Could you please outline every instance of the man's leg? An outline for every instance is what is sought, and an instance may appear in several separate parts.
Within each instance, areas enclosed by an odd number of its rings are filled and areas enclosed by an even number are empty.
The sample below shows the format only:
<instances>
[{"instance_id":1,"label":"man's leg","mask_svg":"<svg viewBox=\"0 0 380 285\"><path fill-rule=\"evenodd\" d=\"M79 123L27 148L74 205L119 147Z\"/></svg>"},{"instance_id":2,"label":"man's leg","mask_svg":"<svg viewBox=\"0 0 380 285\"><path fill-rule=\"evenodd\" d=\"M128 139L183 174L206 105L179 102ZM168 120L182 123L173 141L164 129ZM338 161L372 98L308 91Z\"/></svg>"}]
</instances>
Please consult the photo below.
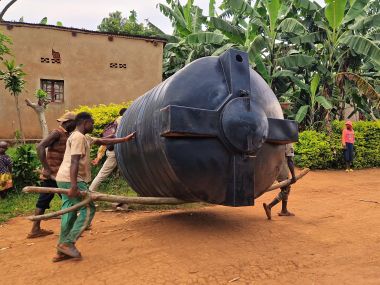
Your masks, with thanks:
<instances>
[{"instance_id":1,"label":"man's leg","mask_svg":"<svg viewBox=\"0 0 380 285\"><path fill-rule=\"evenodd\" d=\"M282 209L280 213L277 214L280 216L294 216L294 214L288 211L287 206L288 202L288 198L290 191L290 186L288 186L281 189L282 197Z\"/></svg>"},{"instance_id":2,"label":"man's leg","mask_svg":"<svg viewBox=\"0 0 380 285\"><path fill-rule=\"evenodd\" d=\"M112 172L117 166L117 163L115 155L113 151L111 152L107 152L107 158L99 172L91 184L89 188L90 191L95 191L99 186Z\"/></svg>"},{"instance_id":3,"label":"man's leg","mask_svg":"<svg viewBox=\"0 0 380 285\"><path fill-rule=\"evenodd\" d=\"M41 215L45 213L46 209L50 209L50 203L54 197L54 194L50 193L41 193L37 201L34 215ZM41 221L34 221L32 227L31 231L28 235L27 238L33 238L40 237L52 234L54 233L53 231L41 229L40 225ZM58 187L55 181L53 180L44 180L41 185L43 187L49 187L56 188Z\"/></svg>"},{"instance_id":4,"label":"man's leg","mask_svg":"<svg viewBox=\"0 0 380 285\"><path fill-rule=\"evenodd\" d=\"M271 220L271 209L281 201L282 201L282 187L280 192L275 199L274 198L270 204L263 203L263 205L266 215L269 220ZM289 170L285 156L280 167L279 173L276 180L279 182L280 182L284 181L288 179Z\"/></svg>"},{"instance_id":5,"label":"man's leg","mask_svg":"<svg viewBox=\"0 0 380 285\"><path fill-rule=\"evenodd\" d=\"M76 248L73 243L67 243L67 239L74 225L77 218L77 211L73 211L62 215L61 222L61 230L57 247L57 249L60 253L55 257L53 258L53 262L57 257L59 260L60 254L65 254L71 257L77 258L81 257L80 252ZM62 195L62 209L68 208L80 202L81 198L78 197L74 198L70 198L66 195ZM57 182L59 188L70 189L71 185L69 182Z\"/></svg>"},{"instance_id":6,"label":"man's leg","mask_svg":"<svg viewBox=\"0 0 380 285\"><path fill-rule=\"evenodd\" d=\"M82 233L91 222L95 214L95 206L93 202L91 202L86 206L82 207L79 211L79 216L76 216L75 212L75 218L70 219L69 215L67 219L62 216L61 226L62 224L61 234L59 242L57 249L62 252L73 257L81 257L79 252L74 245ZM76 198L72 199L68 198L69 202L68 204L74 205L80 202L82 198ZM79 182L77 187L81 190L88 190L87 184L83 182ZM62 199L66 199L65 195ZM59 183L60 188L62 183Z\"/></svg>"}]
</instances>

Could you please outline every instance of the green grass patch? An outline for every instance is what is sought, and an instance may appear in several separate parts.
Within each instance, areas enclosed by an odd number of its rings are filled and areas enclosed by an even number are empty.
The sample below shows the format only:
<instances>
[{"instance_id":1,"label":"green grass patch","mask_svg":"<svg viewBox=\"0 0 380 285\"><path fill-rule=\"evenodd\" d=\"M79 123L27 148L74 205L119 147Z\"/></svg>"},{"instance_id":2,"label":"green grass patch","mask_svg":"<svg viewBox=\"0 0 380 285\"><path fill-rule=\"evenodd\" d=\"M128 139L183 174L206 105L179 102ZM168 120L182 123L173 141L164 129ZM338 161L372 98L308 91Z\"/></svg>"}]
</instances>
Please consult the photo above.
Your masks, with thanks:
<instances>
[{"instance_id":1,"label":"green grass patch","mask_svg":"<svg viewBox=\"0 0 380 285\"><path fill-rule=\"evenodd\" d=\"M9 193L6 199L0 200L0 223L3 223L14 217L29 215L33 214L37 200L39 194L31 194L19 193L15 191ZM115 174L114 174L99 186L98 192L109 194L135 197L137 195L124 179ZM137 211L156 211L174 209L183 209L203 207L208 204L202 203L190 203L192 204L174 205L131 205L130 209ZM51 209L46 212L60 210L61 202L57 194L52 201L51 205ZM111 208L110 203L98 201L100 202L96 202L98 211Z\"/></svg>"}]
</instances>

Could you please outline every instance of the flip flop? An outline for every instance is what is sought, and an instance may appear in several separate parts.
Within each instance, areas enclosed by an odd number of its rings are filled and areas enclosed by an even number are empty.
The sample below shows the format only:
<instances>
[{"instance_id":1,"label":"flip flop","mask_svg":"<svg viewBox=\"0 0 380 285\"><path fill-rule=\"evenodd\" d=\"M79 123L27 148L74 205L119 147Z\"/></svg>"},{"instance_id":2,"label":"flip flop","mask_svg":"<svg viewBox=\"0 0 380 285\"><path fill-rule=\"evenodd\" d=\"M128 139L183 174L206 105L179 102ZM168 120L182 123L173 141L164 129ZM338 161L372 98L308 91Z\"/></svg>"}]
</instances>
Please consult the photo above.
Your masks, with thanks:
<instances>
[{"instance_id":1,"label":"flip flop","mask_svg":"<svg viewBox=\"0 0 380 285\"><path fill-rule=\"evenodd\" d=\"M41 237L47 236L52 234L55 232L48 230L40 229L39 232L35 233L29 233L27 236L28 239L36 238Z\"/></svg>"},{"instance_id":2,"label":"flip flop","mask_svg":"<svg viewBox=\"0 0 380 285\"><path fill-rule=\"evenodd\" d=\"M278 216L294 216L296 215L290 212L286 213L286 214L280 212L279 211Z\"/></svg>"},{"instance_id":3,"label":"flip flop","mask_svg":"<svg viewBox=\"0 0 380 285\"><path fill-rule=\"evenodd\" d=\"M59 252L69 256L73 258L79 258L81 257L81 253L78 251L74 245L65 247L61 247L63 246L59 244L58 246L57 244L57 249Z\"/></svg>"}]
</instances>

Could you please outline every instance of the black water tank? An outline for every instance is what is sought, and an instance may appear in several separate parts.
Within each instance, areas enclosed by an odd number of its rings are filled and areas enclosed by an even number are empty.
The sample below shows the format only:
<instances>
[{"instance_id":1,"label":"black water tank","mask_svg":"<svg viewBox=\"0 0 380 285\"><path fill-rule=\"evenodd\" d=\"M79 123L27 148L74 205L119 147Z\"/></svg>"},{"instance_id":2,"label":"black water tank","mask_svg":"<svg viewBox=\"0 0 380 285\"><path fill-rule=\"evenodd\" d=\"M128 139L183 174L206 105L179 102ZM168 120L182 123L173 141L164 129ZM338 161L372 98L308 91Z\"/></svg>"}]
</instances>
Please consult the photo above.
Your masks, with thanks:
<instances>
[{"instance_id":1,"label":"black water tank","mask_svg":"<svg viewBox=\"0 0 380 285\"><path fill-rule=\"evenodd\" d=\"M118 130L118 137L124 136L132 132L137 131L136 139L115 148L119 168L133 189L141 196L160 197L174 197L188 201L199 201L232 206L252 205L255 198L261 195L274 181L278 173L279 166L284 158L284 144L298 140L297 123L283 119L282 110L273 92L262 78L250 68L247 54L241 51L231 49L219 57L206 57L193 62L136 100L124 115Z\"/></svg>"}]
</instances>

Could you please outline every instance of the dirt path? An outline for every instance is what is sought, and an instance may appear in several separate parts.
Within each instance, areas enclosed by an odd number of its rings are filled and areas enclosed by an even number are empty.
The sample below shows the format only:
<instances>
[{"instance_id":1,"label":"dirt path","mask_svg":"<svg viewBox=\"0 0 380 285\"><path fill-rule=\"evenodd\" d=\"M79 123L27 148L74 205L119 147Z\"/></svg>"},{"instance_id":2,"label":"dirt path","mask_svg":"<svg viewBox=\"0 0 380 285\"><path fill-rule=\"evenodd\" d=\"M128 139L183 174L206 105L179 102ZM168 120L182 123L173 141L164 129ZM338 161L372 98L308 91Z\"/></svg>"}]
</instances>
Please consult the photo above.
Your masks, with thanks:
<instances>
[{"instance_id":1,"label":"dirt path","mask_svg":"<svg viewBox=\"0 0 380 285\"><path fill-rule=\"evenodd\" d=\"M57 264L50 263L58 235L27 241L25 237L30 225L24 218L17 218L0 227L0 283L5 285L12 284L205 284L380 284L380 168L349 173L338 171L320 171L310 173L295 186L290 198L290 207L297 217L286 218L275 216L272 221L266 220L261 206L263 201L270 201L277 192L268 193L256 201L256 207L232 208L218 206L189 210L180 210L160 212L139 212L123 214L113 213L97 213L92 231L85 233L78 246L84 256L82 261L67 261ZM47 221L44 225L58 233L59 220Z\"/></svg>"}]
</instances>

